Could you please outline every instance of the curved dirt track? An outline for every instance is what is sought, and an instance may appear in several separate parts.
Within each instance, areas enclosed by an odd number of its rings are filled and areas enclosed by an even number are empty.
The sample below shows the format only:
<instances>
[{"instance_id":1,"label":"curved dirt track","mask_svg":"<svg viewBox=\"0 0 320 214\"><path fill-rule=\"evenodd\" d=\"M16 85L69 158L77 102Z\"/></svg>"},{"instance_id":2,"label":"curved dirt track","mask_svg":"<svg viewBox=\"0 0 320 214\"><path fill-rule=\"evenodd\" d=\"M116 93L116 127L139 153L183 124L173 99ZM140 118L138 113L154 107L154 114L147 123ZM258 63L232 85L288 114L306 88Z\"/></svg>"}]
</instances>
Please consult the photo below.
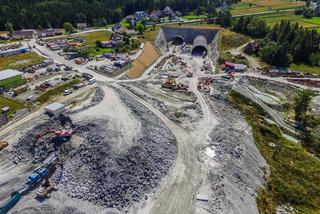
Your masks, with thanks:
<instances>
[{"instance_id":1,"label":"curved dirt track","mask_svg":"<svg viewBox=\"0 0 320 214\"><path fill-rule=\"evenodd\" d=\"M204 119L197 124L197 128L194 131L188 132L175 124L150 104L137 96L128 90L122 87L117 84L113 84L113 86L123 91L150 110L153 113L166 125L176 138L177 141L178 153L177 159L168 177L156 193L152 202L136 213L148 213L161 214L166 213L170 214L183 213L195 213L195 199L194 197L199 187L201 174L200 166L198 162L197 152L195 146L197 142L205 141L206 137L214 126L216 122L211 113L209 108L201 94L196 90L197 80L195 77L191 84L191 91L195 93L204 115Z\"/></svg>"}]
</instances>

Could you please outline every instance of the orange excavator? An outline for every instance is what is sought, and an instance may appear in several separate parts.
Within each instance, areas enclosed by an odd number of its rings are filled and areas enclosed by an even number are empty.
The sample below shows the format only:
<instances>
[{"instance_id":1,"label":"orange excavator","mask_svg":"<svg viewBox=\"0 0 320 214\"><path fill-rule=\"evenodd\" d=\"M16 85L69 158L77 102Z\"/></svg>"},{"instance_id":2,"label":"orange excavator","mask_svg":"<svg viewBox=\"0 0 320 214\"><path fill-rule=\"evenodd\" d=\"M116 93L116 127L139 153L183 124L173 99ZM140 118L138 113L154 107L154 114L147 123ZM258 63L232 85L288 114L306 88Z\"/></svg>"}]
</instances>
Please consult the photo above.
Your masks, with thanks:
<instances>
[{"instance_id":1,"label":"orange excavator","mask_svg":"<svg viewBox=\"0 0 320 214\"><path fill-rule=\"evenodd\" d=\"M53 134L56 135L53 140L55 141L53 142L66 142L70 140L70 139L74 133L75 132L71 129L67 130L63 129L48 129L46 132L42 133L36 135L34 141L33 140L33 145L35 146L39 139L40 139L45 136L49 134Z\"/></svg>"},{"instance_id":2,"label":"orange excavator","mask_svg":"<svg viewBox=\"0 0 320 214\"><path fill-rule=\"evenodd\" d=\"M56 166L59 165L62 167L62 163L56 161L56 162L53 163L50 168L48 174L44 180L43 181L40 188L36 191L36 196L40 198L43 198L50 197L50 193L57 190L50 181L50 179L55 172L57 168Z\"/></svg>"}]
</instances>

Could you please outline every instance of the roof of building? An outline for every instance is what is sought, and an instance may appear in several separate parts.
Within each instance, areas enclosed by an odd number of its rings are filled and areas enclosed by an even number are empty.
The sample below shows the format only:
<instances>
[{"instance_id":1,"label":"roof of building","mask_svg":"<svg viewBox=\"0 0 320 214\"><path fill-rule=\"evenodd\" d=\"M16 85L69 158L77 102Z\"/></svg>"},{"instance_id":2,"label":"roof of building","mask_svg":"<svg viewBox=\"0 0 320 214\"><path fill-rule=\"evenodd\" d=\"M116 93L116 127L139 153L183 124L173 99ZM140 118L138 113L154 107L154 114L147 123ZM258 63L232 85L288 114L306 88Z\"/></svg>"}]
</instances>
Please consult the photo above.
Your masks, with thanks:
<instances>
[{"instance_id":1,"label":"roof of building","mask_svg":"<svg viewBox=\"0 0 320 214\"><path fill-rule=\"evenodd\" d=\"M31 50L30 49L26 47L21 47L19 48L11 49L0 51L1 56L2 55L7 54L9 54L13 52L17 51L21 53L23 52L27 52Z\"/></svg>"},{"instance_id":2,"label":"roof of building","mask_svg":"<svg viewBox=\"0 0 320 214\"><path fill-rule=\"evenodd\" d=\"M248 67L246 65L242 64L235 64L234 67L236 70L244 70Z\"/></svg>"},{"instance_id":3,"label":"roof of building","mask_svg":"<svg viewBox=\"0 0 320 214\"><path fill-rule=\"evenodd\" d=\"M234 67L235 65L236 64L226 61L225 60L225 65L230 67Z\"/></svg>"},{"instance_id":4,"label":"roof of building","mask_svg":"<svg viewBox=\"0 0 320 214\"><path fill-rule=\"evenodd\" d=\"M172 9L171 8L167 6L166 8L165 6L164 12L172 12Z\"/></svg>"},{"instance_id":5,"label":"roof of building","mask_svg":"<svg viewBox=\"0 0 320 214\"><path fill-rule=\"evenodd\" d=\"M56 102L54 103L53 103L45 107L45 109L51 111L55 111L65 107L63 104Z\"/></svg>"},{"instance_id":6,"label":"roof of building","mask_svg":"<svg viewBox=\"0 0 320 214\"><path fill-rule=\"evenodd\" d=\"M0 71L0 80L4 80L15 76L22 75L23 73L19 71L11 69L7 69L7 70Z\"/></svg>"},{"instance_id":7,"label":"roof of building","mask_svg":"<svg viewBox=\"0 0 320 214\"><path fill-rule=\"evenodd\" d=\"M35 30L31 29L22 29L24 30L14 31L14 36L29 37L33 37L33 36L35 32Z\"/></svg>"}]
</instances>

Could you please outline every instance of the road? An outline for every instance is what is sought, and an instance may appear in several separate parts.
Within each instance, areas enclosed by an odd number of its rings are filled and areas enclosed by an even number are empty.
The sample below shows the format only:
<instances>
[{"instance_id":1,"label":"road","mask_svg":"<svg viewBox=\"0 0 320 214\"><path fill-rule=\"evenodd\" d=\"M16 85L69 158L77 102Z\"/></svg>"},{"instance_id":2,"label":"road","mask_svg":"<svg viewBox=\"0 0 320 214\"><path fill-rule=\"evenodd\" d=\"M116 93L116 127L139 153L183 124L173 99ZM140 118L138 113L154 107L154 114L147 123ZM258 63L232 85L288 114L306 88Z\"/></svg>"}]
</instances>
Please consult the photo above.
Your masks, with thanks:
<instances>
[{"instance_id":1,"label":"road","mask_svg":"<svg viewBox=\"0 0 320 214\"><path fill-rule=\"evenodd\" d=\"M245 96L257 104L261 107L267 112L274 122L275 122L281 127L285 129L289 132L296 135L300 133L299 132L286 123L278 113L264 103L258 98L247 88L237 83L235 83L233 87L234 90Z\"/></svg>"}]
</instances>

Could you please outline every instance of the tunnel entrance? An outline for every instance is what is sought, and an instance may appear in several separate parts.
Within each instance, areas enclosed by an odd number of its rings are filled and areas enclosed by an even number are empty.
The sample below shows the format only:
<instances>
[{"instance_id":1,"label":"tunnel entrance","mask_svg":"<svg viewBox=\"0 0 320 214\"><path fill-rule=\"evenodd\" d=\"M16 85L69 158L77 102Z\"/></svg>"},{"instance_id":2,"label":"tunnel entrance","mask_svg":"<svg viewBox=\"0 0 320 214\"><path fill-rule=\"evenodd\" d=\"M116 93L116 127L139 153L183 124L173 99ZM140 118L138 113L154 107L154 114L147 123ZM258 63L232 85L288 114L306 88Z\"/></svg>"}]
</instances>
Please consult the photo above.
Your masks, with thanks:
<instances>
[{"instance_id":1,"label":"tunnel entrance","mask_svg":"<svg viewBox=\"0 0 320 214\"><path fill-rule=\"evenodd\" d=\"M208 53L206 52L208 52L206 47L202 46L197 46L193 48L191 55L196 56L203 56L204 52L206 56Z\"/></svg>"},{"instance_id":2,"label":"tunnel entrance","mask_svg":"<svg viewBox=\"0 0 320 214\"><path fill-rule=\"evenodd\" d=\"M177 36L173 38L172 43L174 45L182 45L184 43L184 39L180 36Z\"/></svg>"}]
</instances>

